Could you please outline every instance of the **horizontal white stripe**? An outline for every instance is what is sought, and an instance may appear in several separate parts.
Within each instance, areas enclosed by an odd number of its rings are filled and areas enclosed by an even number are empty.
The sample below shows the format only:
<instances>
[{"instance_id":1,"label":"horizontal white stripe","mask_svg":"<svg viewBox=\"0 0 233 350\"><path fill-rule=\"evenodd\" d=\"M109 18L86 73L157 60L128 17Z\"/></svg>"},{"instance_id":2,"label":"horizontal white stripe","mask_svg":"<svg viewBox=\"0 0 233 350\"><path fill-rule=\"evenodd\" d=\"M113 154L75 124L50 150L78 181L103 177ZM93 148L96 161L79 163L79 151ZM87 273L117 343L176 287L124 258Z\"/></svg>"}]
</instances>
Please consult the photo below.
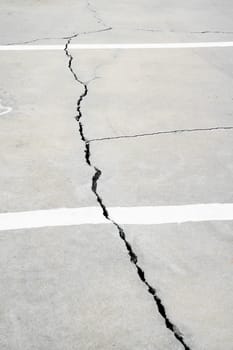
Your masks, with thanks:
<instances>
[{"instance_id":1,"label":"horizontal white stripe","mask_svg":"<svg viewBox=\"0 0 233 350\"><path fill-rule=\"evenodd\" d=\"M113 207L108 209L110 215L113 220L120 224L137 225L147 225L190 222L226 220L233 220L233 202L226 204L201 204L191 205L142 207ZM54 226L67 226L87 224L111 224L103 215L100 207L85 207L83 208L65 208L42 210L22 212L4 213L0 213L0 231L21 229L36 228Z\"/></svg>"},{"instance_id":2,"label":"horizontal white stripe","mask_svg":"<svg viewBox=\"0 0 233 350\"><path fill-rule=\"evenodd\" d=\"M208 221L233 220L233 203L223 204L214 204L209 204L184 205L174 206L158 206L154 207L112 208L110 209L110 213L113 218L120 224L140 224L144 225L153 224L159 224L178 223L191 222Z\"/></svg>"},{"instance_id":3,"label":"horizontal white stripe","mask_svg":"<svg viewBox=\"0 0 233 350\"><path fill-rule=\"evenodd\" d=\"M193 42L189 43L133 43L125 44L121 43L109 44L70 44L68 49L77 50L88 50L111 49L168 49L191 48L200 48L223 47L233 47L233 42ZM33 45L27 44L29 45L0 45L0 51L31 51L52 50L64 50L64 45L59 44L49 45Z\"/></svg>"}]
</instances>

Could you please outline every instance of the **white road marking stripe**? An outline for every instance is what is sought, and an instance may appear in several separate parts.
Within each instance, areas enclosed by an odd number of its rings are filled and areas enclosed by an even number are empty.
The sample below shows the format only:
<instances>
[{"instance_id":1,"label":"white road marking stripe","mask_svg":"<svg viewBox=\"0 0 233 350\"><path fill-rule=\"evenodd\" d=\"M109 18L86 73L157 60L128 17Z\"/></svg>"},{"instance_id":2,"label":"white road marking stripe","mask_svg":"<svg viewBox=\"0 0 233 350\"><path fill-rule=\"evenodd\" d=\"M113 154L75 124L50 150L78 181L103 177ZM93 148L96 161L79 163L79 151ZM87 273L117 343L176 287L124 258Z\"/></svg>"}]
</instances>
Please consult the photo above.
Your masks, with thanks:
<instances>
[{"instance_id":1,"label":"white road marking stripe","mask_svg":"<svg viewBox=\"0 0 233 350\"><path fill-rule=\"evenodd\" d=\"M122 43L108 44L70 44L68 49L79 50L88 50L111 49L168 49L191 48L212 48L217 47L215 48L226 47L233 47L233 41L228 42L201 42L179 43L132 43L126 44ZM0 51L31 51L52 50L64 50L64 45L59 44L43 45L33 45L27 44L29 45L0 45Z\"/></svg>"},{"instance_id":2,"label":"white road marking stripe","mask_svg":"<svg viewBox=\"0 0 233 350\"><path fill-rule=\"evenodd\" d=\"M120 224L135 225L149 225L175 223L210 221L220 221L233 220L233 203L219 204L214 204L199 204L191 205L143 207L112 207L108 209L109 213L113 220ZM35 228L54 226L67 226L89 224L111 224L103 215L100 207L86 207L82 208L64 208L30 211L22 212L0 213L0 231L7 230L11 230Z\"/></svg>"}]
</instances>

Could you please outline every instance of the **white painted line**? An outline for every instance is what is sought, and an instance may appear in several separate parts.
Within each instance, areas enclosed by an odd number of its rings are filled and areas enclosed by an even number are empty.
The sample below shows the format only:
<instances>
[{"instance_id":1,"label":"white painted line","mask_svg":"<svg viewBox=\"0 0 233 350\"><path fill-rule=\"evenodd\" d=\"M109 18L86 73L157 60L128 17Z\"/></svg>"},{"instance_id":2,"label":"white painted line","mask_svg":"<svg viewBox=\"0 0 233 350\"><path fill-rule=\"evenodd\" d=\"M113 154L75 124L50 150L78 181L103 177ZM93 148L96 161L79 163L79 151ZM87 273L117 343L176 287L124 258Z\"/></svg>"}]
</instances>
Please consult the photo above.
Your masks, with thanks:
<instances>
[{"instance_id":1,"label":"white painted line","mask_svg":"<svg viewBox=\"0 0 233 350\"><path fill-rule=\"evenodd\" d=\"M111 218L120 224L135 225L149 225L175 223L207 221L220 221L233 220L233 203L225 204L201 204L191 205L142 207L113 207L108 209ZM65 208L42 210L22 212L4 213L0 213L0 231L7 230L27 229L32 228L81 225L86 224L110 224L110 221L106 220L102 213L100 207L85 207L83 208Z\"/></svg>"},{"instance_id":2,"label":"white painted line","mask_svg":"<svg viewBox=\"0 0 233 350\"><path fill-rule=\"evenodd\" d=\"M0 213L0 230L10 230L19 229L36 228L54 226L67 226L87 224L96 224L109 223L103 216L100 207L86 207L82 208L63 208L43 210L29 211L22 212L4 213Z\"/></svg>"},{"instance_id":3,"label":"white painted line","mask_svg":"<svg viewBox=\"0 0 233 350\"><path fill-rule=\"evenodd\" d=\"M125 207L117 208L112 208L109 210L111 217L115 220L120 224L140 224L142 225L157 224L180 223L189 222L210 221L233 220L233 203L221 204L214 204L209 204L182 205L176 206L167 206L145 207L137 207L129 208Z\"/></svg>"},{"instance_id":4,"label":"white painted line","mask_svg":"<svg viewBox=\"0 0 233 350\"><path fill-rule=\"evenodd\" d=\"M233 42L232 41L228 42L201 42L179 43L132 43L126 44L122 43L108 44L70 44L68 49L77 50L89 50L112 49L169 49L192 48L212 48L217 47L215 48L228 47L233 47ZM64 45L59 44L47 45L32 45L0 45L0 51L33 51L54 50L64 50Z\"/></svg>"}]
</instances>

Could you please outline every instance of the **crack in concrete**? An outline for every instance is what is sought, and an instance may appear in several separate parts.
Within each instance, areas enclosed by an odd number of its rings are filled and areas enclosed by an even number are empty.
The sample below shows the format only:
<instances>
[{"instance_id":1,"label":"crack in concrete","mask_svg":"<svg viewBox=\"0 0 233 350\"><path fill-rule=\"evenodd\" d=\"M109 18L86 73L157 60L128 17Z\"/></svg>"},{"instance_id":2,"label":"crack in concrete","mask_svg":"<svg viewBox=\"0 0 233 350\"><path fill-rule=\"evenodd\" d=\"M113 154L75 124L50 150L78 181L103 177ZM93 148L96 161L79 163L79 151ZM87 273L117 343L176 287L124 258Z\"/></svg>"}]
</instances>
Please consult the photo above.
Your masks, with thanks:
<instances>
[{"instance_id":1,"label":"crack in concrete","mask_svg":"<svg viewBox=\"0 0 233 350\"><path fill-rule=\"evenodd\" d=\"M105 28L108 27L101 17L98 15L98 11L94 8L93 7L90 1L91 0L87 0L87 6L88 10L92 13L94 18L96 19L97 23L105 27Z\"/></svg>"},{"instance_id":2,"label":"crack in concrete","mask_svg":"<svg viewBox=\"0 0 233 350\"><path fill-rule=\"evenodd\" d=\"M215 131L228 130L232 130L233 126L221 126L217 127L202 128L184 129L178 129L163 131L157 131L149 133L144 133L129 135L123 135L107 137L89 139L89 143L94 142L112 140L124 139L135 138L153 136L167 134L189 133L196 132L202 132Z\"/></svg>"},{"instance_id":3,"label":"crack in concrete","mask_svg":"<svg viewBox=\"0 0 233 350\"><path fill-rule=\"evenodd\" d=\"M210 30L198 31L186 31L172 30L165 30L149 28L136 28L136 31L154 32L157 33L174 33L191 34L233 34L233 31L214 31Z\"/></svg>"},{"instance_id":4,"label":"crack in concrete","mask_svg":"<svg viewBox=\"0 0 233 350\"><path fill-rule=\"evenodd\" d=\"M192 31L188 33L195 34L233 34L233 32L231 31L213 31L208 30L204 31Z\"/></svg>"},{"instance_id":5,"label":"crack in concrete","mask_svg":"<svg viewBox=\"0 0 233 350\"><path fill-rule=\"evenodd\" d=\"M138 276L140 280L146 287L148 292L153 298L157 307L159 313L163 319L168 330L172 332L174 336L183 346L185 350L191 350L185 341L182 334L176 326L169 318L166 310L164 305L155 288L150 285L145 276L145 273L139 263L138 258L133 248L128 240L124 231L122 227L116 222L112 219L105 204L98 191L98 182L102 174L101 170L94 164L93 164L91 160L90 141L86 138L82 122L82 117L81 106L83 99L87 96L88 92L88 85L83 80L79 79L72 66L73 57L69 50L69 46L72 40L71 36L67 41L64 51L68 59L68 67L72 75L77 83L83 87L83 92L79 97L77 101L77 114L75 118L78 123L79 127L79 131L80 137L84 144L84 148L85 158L87 165L94 170L94 174L92 178L92 182L91 189L95 196L97 201L102 209L103 216L114 225L118 232L120 238L123 242L125 246L131 261L136 269Z\"/></svg>"},{"instance_id":6,"label":"crack in concrete","mask_svg":"<svg viewBox=\"0 0 233 350\"><path fill-rule=\"evenodd\" d=\"M40 41L45 40L43 41L52 40L69 40L70 38L74 38L79 36L93 34L107 31L112 30L112 27L108 27L101 29L97 30L80 32L69 36L59 37L48 37L32 39L27 41L21 42L16 42L4 44L9 46L14 45L20 45L29 44Z\"/></svg>"}]
</instances>

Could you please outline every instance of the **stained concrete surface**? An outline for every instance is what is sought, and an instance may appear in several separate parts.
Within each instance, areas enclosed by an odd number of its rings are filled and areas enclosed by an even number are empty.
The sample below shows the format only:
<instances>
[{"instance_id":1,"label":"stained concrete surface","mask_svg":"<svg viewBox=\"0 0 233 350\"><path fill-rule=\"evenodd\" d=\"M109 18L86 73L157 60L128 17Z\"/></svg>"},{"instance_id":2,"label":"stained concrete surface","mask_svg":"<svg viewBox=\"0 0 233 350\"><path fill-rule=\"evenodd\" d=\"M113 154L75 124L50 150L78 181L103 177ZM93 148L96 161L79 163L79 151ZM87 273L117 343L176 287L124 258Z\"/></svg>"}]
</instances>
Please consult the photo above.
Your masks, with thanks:
<instances>
[{"instance_id":1,"label":"stained concrete surface","mask_svg":"<svg viewBox=\"0 0 233 350\"><path fill-rule=\"evenodd\" d=\"M12 108L11 112L0 115L1 165L0 185L1 195L1 212L66 207L98 205L93 188L93 176L98 166L102 173L95 183L98 197L106 209L110 206L132 206L232 202L232 130L228 129L175 133L117 140L91 141L89 158L84 156L85 145L76 120L78 100L85 140L182 129L221 127L232 127L232 49L159 50L121 51L71 51L67 46L67 52L73 56L72 69L80 81L75 80L65 52L0 52L1 87L0 92L1 108ZM233 349L232 325L232 223L208 223L151 226L124 226L124 242L116 225L10 231L1 233L1 272L0 306L1 349L121 349L202 350ZM173 1L120 1L113 3L101 0L50 4L46 1L6 1L1 3L0 26L0 44L20 43L35 40L35 44L69 43L67 37L81 33L71 41L75 43L125 42L230 41L233 37L231 1L195 1L181 4ZM156 289L167 317L162 315L148 285ZM131 264L129 255L130 248L137 258ZM85 86L87 92L80 102ZM175 334L182 337L185 347ZM169 330L168 321L174 326Z\"/></svg>"}]
</instances>

